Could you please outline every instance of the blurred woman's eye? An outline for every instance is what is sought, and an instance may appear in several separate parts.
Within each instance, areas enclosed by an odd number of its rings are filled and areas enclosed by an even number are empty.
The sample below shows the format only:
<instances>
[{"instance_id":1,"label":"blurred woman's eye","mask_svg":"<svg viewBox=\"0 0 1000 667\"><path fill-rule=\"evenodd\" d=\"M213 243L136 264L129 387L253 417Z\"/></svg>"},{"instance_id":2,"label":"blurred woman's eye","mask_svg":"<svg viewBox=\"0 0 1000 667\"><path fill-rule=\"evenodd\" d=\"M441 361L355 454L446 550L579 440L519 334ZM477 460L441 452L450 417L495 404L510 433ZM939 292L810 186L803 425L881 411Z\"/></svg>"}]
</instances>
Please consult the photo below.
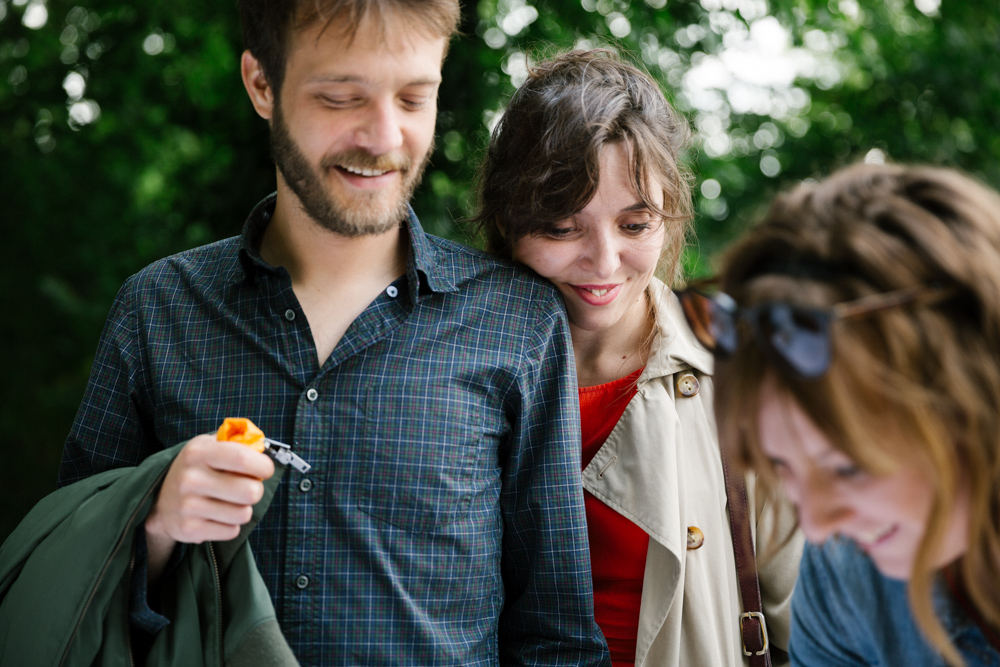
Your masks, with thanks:
<instances>
[{"instance_id":1,"label":"blurred woman's eye","mask_svg":"<svg viewBox=\"0 0 1000 667\"><path fill-rule=\"evenodd\" d=\"M857 479L866 474L865 470L853 462L837 466L833 471L838 478L845 479Z\"/></svg>"}]
</instances>

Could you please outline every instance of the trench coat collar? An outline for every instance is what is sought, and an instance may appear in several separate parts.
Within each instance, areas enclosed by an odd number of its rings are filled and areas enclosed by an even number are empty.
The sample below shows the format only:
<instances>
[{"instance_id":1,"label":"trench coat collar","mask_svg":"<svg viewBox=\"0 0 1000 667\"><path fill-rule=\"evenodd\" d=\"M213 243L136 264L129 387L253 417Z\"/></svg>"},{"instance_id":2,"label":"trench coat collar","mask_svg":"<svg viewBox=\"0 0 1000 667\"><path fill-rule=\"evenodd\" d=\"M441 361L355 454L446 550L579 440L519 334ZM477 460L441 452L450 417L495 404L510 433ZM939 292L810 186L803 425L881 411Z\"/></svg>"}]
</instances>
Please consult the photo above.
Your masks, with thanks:
<instances>
[{"instance_id":1,"label":"trench coat collar","mask_svg":"<svg viewBox=\"0 0 1000 667\"><path fill-rule=\"evenodd\" d=\"M711 375L714 365L713 355L701 345L688 325L679 301L669 288L659 279L653 278L649 286L649 296L655 315L656 329L653 344L646 367L641 374L637 384L640 388L647 382L652 379L671 375L679 371L692 368L706 375Z\"/></svg>"}]
</instances>

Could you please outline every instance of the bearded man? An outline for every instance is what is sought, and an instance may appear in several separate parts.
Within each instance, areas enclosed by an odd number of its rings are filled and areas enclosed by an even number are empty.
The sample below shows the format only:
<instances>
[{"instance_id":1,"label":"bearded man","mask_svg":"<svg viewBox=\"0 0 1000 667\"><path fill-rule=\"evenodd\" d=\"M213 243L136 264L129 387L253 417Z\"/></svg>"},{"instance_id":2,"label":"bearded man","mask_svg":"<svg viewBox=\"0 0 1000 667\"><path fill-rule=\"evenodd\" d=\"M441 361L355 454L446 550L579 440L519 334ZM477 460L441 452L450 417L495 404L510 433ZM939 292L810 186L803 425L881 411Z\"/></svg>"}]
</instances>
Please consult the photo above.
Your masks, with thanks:
<instances>
[{"instance_id":1,"label":"bearded man","mask_svg":"<svg viewBox=\"0 0 1000 667\"><path fill-rule=\"evenodd\" d=\"M185 554L185 545L233 539L248 520L275 465L267 455L208 436L226 416L246 416L313 466L307 473L284 475L265 516L249 539L287 641L302 665L376 665L609 664L603 639L593 620L580 471L575 379L567 325L559 295L539 280L474 250L425 234L408 202L432 151L442 61L460 15L457 0L240 0L246 49L241 58L242 79L255 110L270 124L278 190L252 209L241 235L158 261L129 279L118 294L99 345L90 382L64 451L59 478L64 485L107 469L135 465L170 445L189 440L171 464L135 542L134 625L153 636L172 622L154 607L158 582Z\"/></svg>"}]
</instances>

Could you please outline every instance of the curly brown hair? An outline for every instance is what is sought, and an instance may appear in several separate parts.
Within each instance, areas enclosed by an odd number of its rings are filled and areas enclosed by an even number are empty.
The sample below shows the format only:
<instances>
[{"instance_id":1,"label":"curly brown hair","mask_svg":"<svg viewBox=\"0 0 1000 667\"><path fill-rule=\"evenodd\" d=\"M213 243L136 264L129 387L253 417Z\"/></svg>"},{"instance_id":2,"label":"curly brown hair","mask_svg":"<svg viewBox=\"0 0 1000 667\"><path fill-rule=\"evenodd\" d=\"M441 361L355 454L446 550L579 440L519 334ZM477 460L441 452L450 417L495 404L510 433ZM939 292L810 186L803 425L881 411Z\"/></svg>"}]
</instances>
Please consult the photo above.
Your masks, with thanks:
<instances>
[{"instance_id":1,"label":"curly brown hair","mask_svg":"<svg viewBox=\"0 0 1000 667\"><path fill-rule=\"evenodd\" d=\"M600 153L606 143L624 142L630 161L630 177L644 204L665 220L667 233L661 267L669 277L675 272L691 220L690 177L680 158L690 139L688 122L674 110L655 81L647 73L607 49L569 51L530 67L527 80L513 95L495 129L477 177L478 211L472 219L483 233L488 250L510 260L513 243L524 236L546 232L553 223L569 218L587 205L598 189ZM663 206L656 206L649 194L650 183L663 189Z\"/></svg>"},{"instance_id":2,"label":"curly brown hair","mask_svg":"<svg viewBox=\"0 0 1000 667\"><path fill-rule=\"evenodd\" d=\"M863 319L837 323L832 333L833 358L828 372L818 380L801 380L782 373L746 335L733 355L716 365L716 408L722 445L733 457L759 472L759 484L775 491L778 480L758 440L761 383L771 377L838 449L873 474L888 474L905 462L916 462L933 482L933 505L908 585L913 614L927 636L953 666L963 663L933 611L932 594L936 573L931 561L942 543L960 489L967 489L971 500L968 550L959 560L962 580L976 583L968 588L969 599L987 622L1000 628L1000 317L1000 195L957 171L931 167L856 165L840 171L819 183L804 184L776 199L764 219L729 250L723 259L722 288L743 307L776 300L819 309L871 294L918 286L938 285L954 287L958 296L937 304L887 310Z\"/></svg>"}]
</instances>

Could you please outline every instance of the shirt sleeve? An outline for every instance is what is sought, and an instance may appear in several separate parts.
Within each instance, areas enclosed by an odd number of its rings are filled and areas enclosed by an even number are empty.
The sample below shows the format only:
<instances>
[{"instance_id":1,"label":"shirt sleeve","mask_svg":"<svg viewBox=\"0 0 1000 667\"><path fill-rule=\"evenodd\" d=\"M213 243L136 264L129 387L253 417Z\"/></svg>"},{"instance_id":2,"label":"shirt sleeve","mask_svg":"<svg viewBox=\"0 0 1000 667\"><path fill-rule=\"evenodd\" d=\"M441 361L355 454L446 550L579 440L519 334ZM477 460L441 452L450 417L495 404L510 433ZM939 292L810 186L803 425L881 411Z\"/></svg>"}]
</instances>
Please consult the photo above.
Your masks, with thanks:
<instances>
[{"instance_id":1,"label":"shirt sleeve","mask_svg":"<svg viewBox=\"0 0 1000 667\"><path fill-rule=\"evenodd\" d=\"M505 451L501 505L504 521L502 569L506 599L499 623L500 663L506 665L611 665L606 644L593 616L593 597L581 477L578 402L571 343L562 305L554 294L551 301L540 303L542 313L525 355L518 381L519 405L514 405L511 437Z\"/></svg>"},{"instance_id":2,"label":"shirt sleeve","mask_svg":"<svg viewBox=\"0 0 1000 667\"><path fill-rule=\"evenodd\" d=\"M135 307L134 289L137 281L134 277L123 285L113 304L99 342L87 388L65 445L58 477L60 487L109 469L137 465L150 454L159 449L146 435L152 430L144 427L146 420L141 409L145 374ZM149 608L146 572L147 560L144 531L140 528L137 532L139 538L133 544L133 556L140 576L134 576L130 583L130 622L133 628L155 636L169 621ZM182 551L175 548L175 559Z\"/></svg>"},{"instance_id":3,"label":"shirt sleeve","mask_svg":"<svg viewBox=\"0 0 1000 667\"><path fill-rule=\"evenodd\" d=\"M58 475L58 486L64 486L108 469L136 465L159 448L150 436L149 419L143 412L146 372L135 304L136 277L132 277L123 285L113 304L100 339L86 390L69 435L65 443Z\"/></svg>"}]
</instances>

